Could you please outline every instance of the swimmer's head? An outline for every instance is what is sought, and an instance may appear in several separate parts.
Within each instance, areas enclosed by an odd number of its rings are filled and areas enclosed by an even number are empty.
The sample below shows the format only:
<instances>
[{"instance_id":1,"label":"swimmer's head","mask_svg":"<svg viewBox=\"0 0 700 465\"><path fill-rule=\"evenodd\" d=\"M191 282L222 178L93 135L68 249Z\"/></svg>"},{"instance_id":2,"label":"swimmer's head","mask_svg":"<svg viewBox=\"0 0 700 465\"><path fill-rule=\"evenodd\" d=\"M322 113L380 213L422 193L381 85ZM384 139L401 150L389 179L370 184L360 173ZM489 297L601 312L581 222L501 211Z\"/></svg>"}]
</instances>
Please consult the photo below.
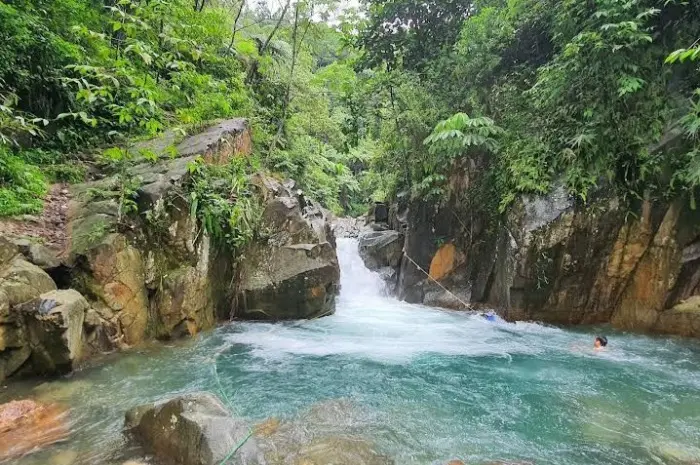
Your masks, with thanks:
<instances>
[{"instance_id":1,"label":"swimmer's head","mask_svg":"<svg viewBox=\"0 0 700 465\"><path fill-rule=\"evenodd\" d=\"M599 336L597 337L596 337L594 342L594 346L597 350L599 348L606 347L608 343L607 337L603 336Z\"/></svg>"}]
</instances>

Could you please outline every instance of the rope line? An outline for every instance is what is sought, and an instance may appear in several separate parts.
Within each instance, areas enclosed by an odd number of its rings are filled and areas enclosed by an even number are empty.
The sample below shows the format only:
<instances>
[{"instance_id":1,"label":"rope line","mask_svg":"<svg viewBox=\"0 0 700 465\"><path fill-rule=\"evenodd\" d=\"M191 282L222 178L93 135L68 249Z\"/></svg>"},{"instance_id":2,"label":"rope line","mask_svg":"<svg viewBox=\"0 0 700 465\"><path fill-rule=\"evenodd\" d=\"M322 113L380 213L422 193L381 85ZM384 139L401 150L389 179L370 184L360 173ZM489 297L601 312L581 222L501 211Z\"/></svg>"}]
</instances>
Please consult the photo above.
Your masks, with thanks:
<instances>
[{"instance_id":1,"label":"rope line","mask_svg":"<svg viewBox=\"0 0 700 465\"><path fill-rule=\"evenodd\" d=\"M420 271L426 275L427 277L460 303L467 309L473 309L473 307L467 303L448 289L438 281L434 278L427 272L406 253L405 248L403 253L406 258Z\"/></svg>"},{"instance_id":2,"label":"rope line","mask_svg":"<svg viewBox=\"0 0 700 465\"><path fill-rule=\"evenodd\" d=\"M247 435L238 443L220 463L219 465L225 465L235 454L250 438L254 433L255 432L251 429Z\"/></svg>"},{"instance_id":3,"label":"rope line","mask_svg":"<svg viewBox=\"0 0 700 465\"><path fill-rule=\"evenodd\" d=\"M218 357L222 354L225 349L222 349L215 354L213 358L213 373L218 387L219 393L228 407L229 412L233 415L234 411L233 405L230 399L226 394L224 390L219 376L217 363ZM246 436L236 445L234 447L218 465L226 465L231 458L236 454L254 434L254 429L251 428Z\"/></svg>"}]
</instances>

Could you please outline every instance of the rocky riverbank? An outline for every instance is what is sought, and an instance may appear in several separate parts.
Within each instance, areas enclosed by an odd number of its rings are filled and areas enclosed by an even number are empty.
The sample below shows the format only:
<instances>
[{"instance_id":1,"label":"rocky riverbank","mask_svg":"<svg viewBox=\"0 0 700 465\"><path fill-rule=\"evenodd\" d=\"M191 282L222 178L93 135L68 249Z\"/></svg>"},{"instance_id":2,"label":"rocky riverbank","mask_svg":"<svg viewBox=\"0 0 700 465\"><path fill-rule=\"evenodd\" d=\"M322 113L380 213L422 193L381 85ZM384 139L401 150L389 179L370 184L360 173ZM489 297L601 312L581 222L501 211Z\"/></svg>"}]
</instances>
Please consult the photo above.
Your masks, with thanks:
<instances>
[{"instance_id":1,"label":"rocky riverbank","mask_svg":"<svg viewBox=\"0 0 700 465\"><path fill-rule=\"evenodd\" d=\"M248 179L252 200L259 205L259 221L253 239L237 250L211 237L193 214L185 191L193 162L224 166L236 157L247 157L251 150L251 139L246 121L237 119L218 123L177 143L174 134L140 144L156 158L135 161L126 174L133 182L135 211L125 221L119 196L108 195L111 188L124 180L106 176L71 188L59 210L65 214L55 227L61 230L59 234L49 228L40 228L35 236L22 236L21 221L5 222L0 240L0 381L12 376L65 374L99 354L133 346L149 339L171 339L211 329L217 322L234 318L272 320L320 317L333 312L339 277L335 243L328 213L296 189L293 181L281 181L260 172ZM42 229L61 239L48 241L42 234Z\"/></svg>"}]
</instances>

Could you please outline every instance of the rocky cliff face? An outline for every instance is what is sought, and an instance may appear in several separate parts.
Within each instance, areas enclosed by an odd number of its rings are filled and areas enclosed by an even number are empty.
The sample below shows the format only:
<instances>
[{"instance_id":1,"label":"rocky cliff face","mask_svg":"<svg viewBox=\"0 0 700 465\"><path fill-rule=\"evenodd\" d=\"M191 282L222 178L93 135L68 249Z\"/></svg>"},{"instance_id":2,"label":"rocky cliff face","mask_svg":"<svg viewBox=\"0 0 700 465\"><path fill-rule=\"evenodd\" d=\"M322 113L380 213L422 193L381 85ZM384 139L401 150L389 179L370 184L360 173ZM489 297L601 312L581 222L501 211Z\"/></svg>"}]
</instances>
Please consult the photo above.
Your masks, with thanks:
<instances>
[{"instance_id":1,"label":"rocky cliff face","mask_svg":"<svg viewBox=\"0 0 700 465\"><path fill-rule=\"evenodd\" d=\"M335 244L328 217L322 209L294 189L293 181L282 182L261 174L250 181L263 207L263 222L254 241L237 253L211 239L192 216L183 189L189 175L188 164L197 158L213 164L222 164L250 152L250 134L244 120L227 120L176 144L173 133L141 145L161 157L155 162L145 160L129 168L128 176L138 181L137 210L130 222L119 222L119 206L113 198L93 194L107 189L114 179L106 178L74 187L68 211L66 229L68 244L58 260L22 238L0 239L0 380L14 374L53 374L69 372L95 354L137 344L149 338L170 338L191 335L213 327L218 321L231 318L272 319L312 318L333 313L339 277ZM55 281L41 266L53 273Z\"/></svg>"},{"instance_id":2,"label":"rocky cliff face","mask_svg":"<svg viewBox=\"0 0 700 465\"><path fill-rule=\"evenodd\" d=\"M335 248L335 240L327 214L316 204L295 188L293 181L281 182L267 176L258 176L253 181L260 191L265 203L261 228L266 237L251 244L244 253L246 258L242 263L238 287L236 315L244 318L266 320L283 320L326 316L334 312L340 273Z\"/></svg>"},{"instance_id":3,"label":"rocky cliff face","mask_svg":"<svg viewBox=\"0 0 700 465\"><path fill-rule=\"evenodd\" d=\"M454 203L439 207L418 203L395 209L394 221L405 230L404 254L398 280L398 295L404 299L452 308L464 308L465 304L482 304L498 308L510 320L533 320L562 324L610 323L620 328L700 337L700 213L692 211L684 200L666 204L647 201L632 206L624 205L612 195L602 193L586 206L576 205L561 188L547 196L521 198L500 223L491 226L482 218L469 217Z\"/></svg>"}]
</instances>

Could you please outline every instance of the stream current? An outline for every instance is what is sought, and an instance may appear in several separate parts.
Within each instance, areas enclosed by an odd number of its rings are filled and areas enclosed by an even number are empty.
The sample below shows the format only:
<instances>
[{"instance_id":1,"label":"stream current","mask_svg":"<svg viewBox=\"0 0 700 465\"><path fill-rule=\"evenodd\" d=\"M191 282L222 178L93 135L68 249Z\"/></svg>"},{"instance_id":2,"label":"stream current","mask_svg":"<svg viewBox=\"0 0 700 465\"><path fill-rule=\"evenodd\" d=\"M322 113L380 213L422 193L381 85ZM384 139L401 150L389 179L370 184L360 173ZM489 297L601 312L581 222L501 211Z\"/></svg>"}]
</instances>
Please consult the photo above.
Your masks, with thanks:
<instances>
[{"instance_id":1,"label":"stream current","mask_svg":"<svg viewBox=\"0 0 700 465\"><path fill-rule=\"evenodd\" d=\"M322 426L323 434L358 434L401 465L442 464L456 457L474 465L491 461L527 461L542 465L640 464L700 464L700 343L608 331L609 349L597 353L591 350L596 328L568 330L531 323L492 323L477 315L406 304L385 295L381 279L363 266L354 239L338 240L342 287L335 314L318 320L286 323L233 323L191 340L166 346L156 345L118 355L103 365L77 373L70 378L36 385L14 384L0 391L0 401L24 396L68 404L73 431L70 440L13 462L18 465L109 464L115 450L126 448L122 434L123 413L132 406L202 389L229 396L238 415L257 423L271 417L294 419L318 405L345 405L344 410Z\"/></svg>"}]
</instances>

